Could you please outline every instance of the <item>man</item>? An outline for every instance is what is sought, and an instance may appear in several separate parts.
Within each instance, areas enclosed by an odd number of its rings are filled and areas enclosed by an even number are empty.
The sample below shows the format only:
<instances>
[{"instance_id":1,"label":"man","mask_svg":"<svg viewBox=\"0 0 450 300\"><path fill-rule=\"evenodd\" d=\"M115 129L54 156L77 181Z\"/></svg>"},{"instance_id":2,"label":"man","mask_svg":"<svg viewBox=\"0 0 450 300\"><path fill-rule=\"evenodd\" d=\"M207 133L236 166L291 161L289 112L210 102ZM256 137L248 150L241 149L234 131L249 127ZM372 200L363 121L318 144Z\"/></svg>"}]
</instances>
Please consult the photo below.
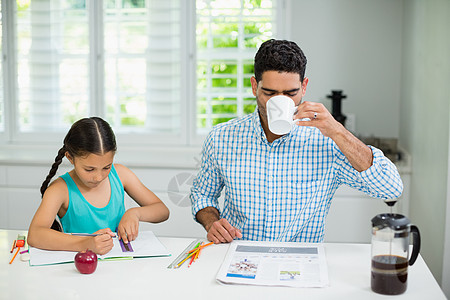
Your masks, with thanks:
<instances>
[{"instance_id":1,"label":"man","mask_svg":"<svg viewBox=\"0 0 450 300\"><path fill-rule=\"evenodd\" d=\"M252 114L215 126L206 139L203 147L201 168L191 190L192 213L195 219L203 225L207 232L207 238L215 243L231 242L235 237L251 240L313 242L323 242L325 222L334 192L342 184L346 184L371 196L383 199L396 199L402 194L403 184L396 168L378 149L364 144L338 123L321 103L302 101L308 82L305 76L306 58L301 50L293 41L269 40L262 44L255 57L255 76L251 78L252 90L257 102L257 110ZM290 97L298 108L293 119L300 119L288 134L280 136L273 133L268 129L266 102L275 95L284 95ZM220 210L218 201L221 191L225 186L224 209Z\"/></svg>"}]
</instances>

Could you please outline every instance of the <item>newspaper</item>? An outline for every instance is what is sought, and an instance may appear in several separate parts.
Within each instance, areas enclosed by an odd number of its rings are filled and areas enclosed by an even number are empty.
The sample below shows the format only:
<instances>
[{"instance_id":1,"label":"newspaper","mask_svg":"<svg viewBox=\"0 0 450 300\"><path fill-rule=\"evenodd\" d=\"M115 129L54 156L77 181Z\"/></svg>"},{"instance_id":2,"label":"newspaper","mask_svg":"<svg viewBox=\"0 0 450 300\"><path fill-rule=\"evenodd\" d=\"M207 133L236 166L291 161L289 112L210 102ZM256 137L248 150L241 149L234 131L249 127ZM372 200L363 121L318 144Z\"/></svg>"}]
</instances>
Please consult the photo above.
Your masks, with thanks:
<instances>
[{"instance_id":1,"label":"newspaper","mask_svg":"<svg viewBox=\"0 0 450 300\"><path fill-rule=\"evenodd\" d=\"M240 284L274 286L305 287L324 287L328 285L328 273L325 254L323 244L308 244L302 243L247 241L233 241L231 244L223 263L218 273L216 278L219 282L229 284Z\"/></svg>"}]
</instances>

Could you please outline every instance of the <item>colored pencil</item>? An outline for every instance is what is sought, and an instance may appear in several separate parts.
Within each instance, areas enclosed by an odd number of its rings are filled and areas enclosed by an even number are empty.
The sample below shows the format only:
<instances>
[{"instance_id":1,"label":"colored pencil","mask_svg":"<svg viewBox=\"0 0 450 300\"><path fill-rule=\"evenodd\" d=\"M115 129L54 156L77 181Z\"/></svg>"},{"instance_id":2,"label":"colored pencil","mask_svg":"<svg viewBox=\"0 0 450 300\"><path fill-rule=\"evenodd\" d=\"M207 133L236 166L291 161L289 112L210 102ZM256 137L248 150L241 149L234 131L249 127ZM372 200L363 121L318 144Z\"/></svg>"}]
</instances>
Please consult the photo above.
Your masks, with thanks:
<instances>
[{"instance_id":1,"label":"colored pencil","mask_svg":"<svg viewBox=\"0 0 450 300\"><path fill-rule=\"evenodd\" d=\"M207 244L203 244L199 242L193 249L185 253L188 255L182 261L178 263L175 267L176 268L180 267L182 264L190 258L191 259L189 263L188 267L190 267L190 265L197 260L202 249L208 246L213 244L213 242L211 242Z\"/></svg>"},{"instance_id":2,"label":"colored pencil","mask_svg":"<svg viewBox=\"0 0 450 300\"><path fill-rule=\"evenodd\" d=\"M12 249L11 249L10 253L13 253L14 250L16 245L16 240L14 240L12 245Z\"/></svg>"},{"instance_id":3,"label":"colored pencil","mask_svg":"<svg viewBox=\"0 0 450 300\"><path fill-rule=\"evenodd\" d=\"M178 268L179 267L188 259L194 255L196 253L192 253L190 254L184 259L179 263L178 263L176 267Z\"/></svg>"},{"instance_id":4,"label":"colored pencil","mask_svg":"<svg viewBox=\"0 0 450 300\"><path fill-rule=\"evenodd\" d=\"M202 247L207 245L202 245L198 247L192 254L195 254L192 257L188 267L190 267L191 264L197 260L199 256L201 251L204 247ZM209 245L211 244L210 242Z\"/></svg>"},{"instance_id":5,"label":"colored pencil","mask_svg":"<svg viewBox=\"0 0 450 300\"><path fill-rule=\"evenodd\" d=\"M99 236L105 234L110 234L108 233L104 232L106 233L93 234L83 233L71 233L71 235L76 236L81 236L94 237ZM118 236L116 235L114 236L111 237L114 238Z\"/></svg>"},{"instance_id":6,"label":"colored pencil","mask_svg":"<svg viewBox=\"0 0 450 300\"><path fill-rule=\"evenodd\" d=\"M199 252L194 252L195 254L192 255L191 258L190 262L188 266L189 267L190 267L192 263L195 259L196 255L196 253L197 253Z\"/></svg>"},{"instance_id":7,"label":"colored pencil","mask_svg":"<svg viewBox=\"0 0 450 300\"><path fill-rule=\"evenodd\" d=\"M203 245L202 245L198 248L202 249L208 246L213 244L213 242L210 242L210 243ZM189 253L196 252L196 248L193 249L188 252Z\"/></svg>"},{"instance_id":8,"label":"colored pencil","mask_svg":"<svg viewBox=\"0 0 450 300\"><path fill-rule=\"evenodd\" d=\"M9 264L13 264L12 263L19 252L20 248L21 247L18 247L13 257L9 263Z\"/></svg>"},{"instance_id":9,"label":"colored pencil","mask_svg":"<svg viewBox=\"0 0 450 300\"><path fill-rule=\"evenodd\" d=\"M191 265L193 261L195 256L195 252L191 252L193 253L189 255L188 256L187 258L191 257L190 264L189 262L188 268ZM196 246L191 250L195 250L198 249L201 244L201 242L198 242ZM186 259L180 263L179 266L183 263Z\"/></svg>"},{"instance_id":10,"label":"colored pencil","mask_svg":"<svg viewBox=\"0 0 450 300\"><path fill-rule=\"evenodd\" d=\"M196 253L194 260L194 263L198 258L202 249L201 247Z\"/></svg>"}]
</instances>

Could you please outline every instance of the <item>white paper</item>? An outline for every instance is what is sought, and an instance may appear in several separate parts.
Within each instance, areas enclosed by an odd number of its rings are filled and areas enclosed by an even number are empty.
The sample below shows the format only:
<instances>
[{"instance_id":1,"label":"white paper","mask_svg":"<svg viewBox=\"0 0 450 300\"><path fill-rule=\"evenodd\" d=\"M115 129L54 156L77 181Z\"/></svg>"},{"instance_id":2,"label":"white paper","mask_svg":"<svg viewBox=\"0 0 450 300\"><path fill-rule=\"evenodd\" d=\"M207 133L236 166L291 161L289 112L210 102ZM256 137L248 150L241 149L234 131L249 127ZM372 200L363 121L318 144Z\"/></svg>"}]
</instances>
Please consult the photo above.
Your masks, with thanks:
<instances>
[{"instance_id":1,"label":"white paper","mask_svg":"<svg viewBox=\"0 0 450 300\"><path fill-rule=\"evenodd\" d=\"M169 256L171 255L166 248L157 238L152 231L140 231L136 240L130 242L134 252L122 252L122 249L117 238L113 238L114 245L111 251L104 255L98 255L98 259L118 258L125 257L141 257L164 256ZM38 249L33 247L29 247L30 260L29 262L31 266L55 264L73 262L77 252L65 251L53 251Z\"/></svg>"},{"instance_id":2,"label":"white paper","mask_svg":"<svg viewBox=\"0 0 450 300\"><path fill-rule=\"evenodd\" d=\"M277 242L233 241L231 244L223 263L217 275L216 279L220 282L230 284L242 284L272 286L311 287L323 287L328 285L328 273L324 249L322 244L288 243Z\"/></svg>"}]
</instances>

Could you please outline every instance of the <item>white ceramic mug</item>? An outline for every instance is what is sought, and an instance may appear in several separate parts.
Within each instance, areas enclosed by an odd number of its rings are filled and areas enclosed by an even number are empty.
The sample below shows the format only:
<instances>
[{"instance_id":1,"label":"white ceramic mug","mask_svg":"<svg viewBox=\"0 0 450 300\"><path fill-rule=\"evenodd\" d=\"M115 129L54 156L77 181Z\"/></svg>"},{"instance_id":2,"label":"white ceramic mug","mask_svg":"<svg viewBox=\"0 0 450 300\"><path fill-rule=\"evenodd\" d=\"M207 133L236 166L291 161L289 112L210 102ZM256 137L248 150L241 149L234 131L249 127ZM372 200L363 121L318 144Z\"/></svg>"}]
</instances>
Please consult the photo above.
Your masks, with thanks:
<instances>
[{"instance_id":1,"label":"white ceramic mug","mask_svg":"<svg viewBox=\"0 0 450 300\"><path fill-rule=\"evenodd\" d=\"M295 105L294 101L290 98L286 96L281 95L277 95L269 99L266 105L267 117L269 130L273 133L279 135L283 135L289 133L294 123L300 119L293 120L293 117L295 109Z\"/></svg>"}]
</instances>

